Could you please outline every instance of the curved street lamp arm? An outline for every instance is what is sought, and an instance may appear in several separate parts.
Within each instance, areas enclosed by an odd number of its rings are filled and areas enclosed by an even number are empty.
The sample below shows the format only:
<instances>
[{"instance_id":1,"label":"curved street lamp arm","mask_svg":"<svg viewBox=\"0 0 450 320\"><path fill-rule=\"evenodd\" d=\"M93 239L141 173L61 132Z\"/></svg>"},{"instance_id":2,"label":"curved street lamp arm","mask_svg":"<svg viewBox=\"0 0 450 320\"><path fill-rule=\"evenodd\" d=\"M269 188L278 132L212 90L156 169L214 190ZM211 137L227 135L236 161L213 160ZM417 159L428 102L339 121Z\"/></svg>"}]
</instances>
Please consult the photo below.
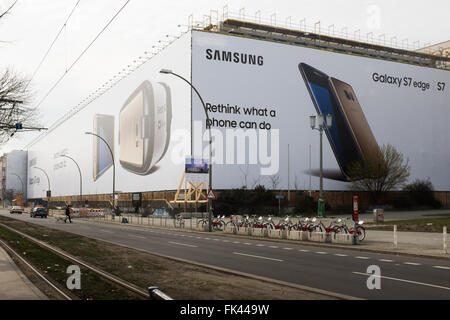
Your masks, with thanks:
<instances>
[{"instance_id":1,"label":"curved street lamp arm","mask_svg":"<svg viewBox=\"0 0 450 320\"><path fill-rule=\"evenodd\" d=\"M208 120L210 120L209 117L206 107L206 106L201 96L198 91L193 84L188 81L188 80L181 76L173 72L170 72L174 75L178 77L184 81L189 84L196 93L200 100L203 106L207 119ZM210 127L210 125L207 126Z\"/></svg>"},{"instance_id":2,"label":"curved street lamp arm","mask_svg":"<svg viewBox=\"0 0 450 320\"><path fill-rule=\"evenodd\" d=\"M109 150L110 151L113 163L114 165L114 155L112 150L108 143L105 139L98 135L91 132L85 132L85 134L88 134L93 135L97 137L103 141L103 143L104 141Z\"/></svg>"},{"instance_id":3,"label":"curved street lamp arm","mask_svg":"<svg viewBox=\"0 0 450 320\"><path fill-rule=\"evenodd\" d=\"M40 170L46 175L48 182L48 190L51 190L50 186L50 182L49 178L47 174L44 170L40 168L35 166L36 167L32 167Z\"/></svg>"}]
</instances>

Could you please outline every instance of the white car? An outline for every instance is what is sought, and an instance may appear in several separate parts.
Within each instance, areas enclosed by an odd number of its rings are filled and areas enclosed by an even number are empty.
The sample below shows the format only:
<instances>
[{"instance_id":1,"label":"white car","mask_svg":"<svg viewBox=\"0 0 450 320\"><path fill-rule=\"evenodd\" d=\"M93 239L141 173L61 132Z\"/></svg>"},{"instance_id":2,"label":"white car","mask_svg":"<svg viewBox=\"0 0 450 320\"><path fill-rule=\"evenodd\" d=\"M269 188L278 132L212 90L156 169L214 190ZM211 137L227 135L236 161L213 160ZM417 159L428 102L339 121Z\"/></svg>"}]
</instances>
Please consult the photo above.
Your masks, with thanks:
<instances>
[{"instance_id":1,"label":"white car","mask_svg":"<svg viewBox=\"0 0 450 320\"><path fill-rule=\"evenodd\" d=\"M11 215L13 213L17 213L22 214L24 210L25 209L21 206L12 206L10 210Z\"/></svg>"}]
</instances>

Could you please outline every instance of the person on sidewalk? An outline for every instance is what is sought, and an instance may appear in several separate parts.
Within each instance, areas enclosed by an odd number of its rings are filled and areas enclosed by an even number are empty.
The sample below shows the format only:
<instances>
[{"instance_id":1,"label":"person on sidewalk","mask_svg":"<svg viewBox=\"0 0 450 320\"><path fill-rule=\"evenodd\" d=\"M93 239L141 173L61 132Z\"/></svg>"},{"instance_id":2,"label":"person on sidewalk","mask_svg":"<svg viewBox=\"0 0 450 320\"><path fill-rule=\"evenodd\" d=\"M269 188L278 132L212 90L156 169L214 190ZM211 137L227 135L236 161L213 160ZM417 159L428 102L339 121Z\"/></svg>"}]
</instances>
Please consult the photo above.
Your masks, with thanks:
<instances>
[{"instance_id":1,"label":"person on sidewalk","mask_svg":"<svg viewBox=\"0 0 450 320\"><path fill-rule=\"evenodd\" d=\"M69 219L69 222L72 223L71 218L71 210L70 205L67 205L65 211L66 216L66 220L64 220L65 224L66 222L67 219Z\"/></svg>"}]
</instances>

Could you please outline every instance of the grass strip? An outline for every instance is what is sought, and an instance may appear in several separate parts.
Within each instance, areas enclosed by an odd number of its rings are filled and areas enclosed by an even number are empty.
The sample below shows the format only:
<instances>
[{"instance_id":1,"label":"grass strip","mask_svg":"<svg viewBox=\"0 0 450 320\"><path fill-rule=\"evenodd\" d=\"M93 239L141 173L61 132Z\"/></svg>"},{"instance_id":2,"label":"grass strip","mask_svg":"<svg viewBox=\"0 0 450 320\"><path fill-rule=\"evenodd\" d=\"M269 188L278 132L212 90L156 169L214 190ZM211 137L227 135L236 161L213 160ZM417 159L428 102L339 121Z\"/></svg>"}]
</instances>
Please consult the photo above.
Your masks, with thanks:
<instances>
[{"instance_id":1,"label":"grass strip","mask_svg":"<svg viewBox=\"0 0 450 320\"><path fill-rule=\"evenodd\" d=\"M74 263L63 258L49 250L44 248L17 234L5 228L0 226L0 238L3 240L31 264L43 273L61 288L66 288L66 282L70 274L66 273L67 268ZM90 299L97 300L123 300L138 299L139 297L104 279L88 269L81 267L81 290L74 289L69 291L81 300L86 300Z\"/></svg>"}]
</instances>

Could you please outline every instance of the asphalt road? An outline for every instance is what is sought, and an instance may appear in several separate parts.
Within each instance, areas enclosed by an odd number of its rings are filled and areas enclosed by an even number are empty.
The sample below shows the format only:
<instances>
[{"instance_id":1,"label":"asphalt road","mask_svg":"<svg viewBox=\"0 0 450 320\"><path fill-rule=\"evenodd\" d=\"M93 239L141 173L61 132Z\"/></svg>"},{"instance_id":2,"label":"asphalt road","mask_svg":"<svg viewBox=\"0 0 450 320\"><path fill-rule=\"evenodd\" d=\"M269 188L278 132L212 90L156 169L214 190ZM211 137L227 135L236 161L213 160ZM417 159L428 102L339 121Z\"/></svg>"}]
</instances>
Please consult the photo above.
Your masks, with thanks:
<instances>
[{"instance_id":1,"label":"asphalt road","mask_svg":"<svg viewBox=\"0 0 450 320\"><path fill-rule=\"evenodd\" d=\"M31 218L27 214L19 215L1 211L2 215L89 237L113 242L166 255L274 279L285 281L360 298L371 299L450 299L450 262L444 260L362 252L350 250L325 248L313 246L254 239L254 240L231 236L225 237L207 233L198 233L175 231L91 222L77 220L72 224L57 222L52 218L47 219ZM381 273L381 289L368 290L367 285L367 268L372 265L380 266Z\"/></svg>"}]
</instances>

